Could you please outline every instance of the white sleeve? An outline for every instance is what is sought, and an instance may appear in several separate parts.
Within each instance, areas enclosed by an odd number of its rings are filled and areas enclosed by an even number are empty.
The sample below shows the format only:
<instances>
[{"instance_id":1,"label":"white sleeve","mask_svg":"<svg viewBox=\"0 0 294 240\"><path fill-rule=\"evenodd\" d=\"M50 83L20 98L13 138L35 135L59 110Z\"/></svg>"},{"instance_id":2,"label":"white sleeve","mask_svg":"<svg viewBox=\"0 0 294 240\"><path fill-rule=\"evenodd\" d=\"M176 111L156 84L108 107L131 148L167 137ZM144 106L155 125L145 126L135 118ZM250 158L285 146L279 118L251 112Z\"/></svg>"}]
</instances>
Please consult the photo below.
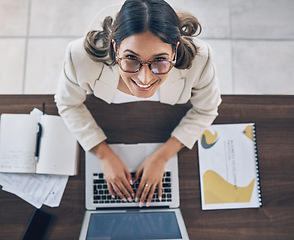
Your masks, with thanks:
<instances>
[{"instance_id":1,"label":"white sleeve","mask_svg":"<svg viewBox=\"0 0 294 240\"><path fill-rule=\"evenodd\" d=\"M91 149L99 143L106 139L106 137L102 129L98 126L96 122L87 108L84 104L85 99L86 101L87 92L86 88L81 86L78 81L75 72L75 67L72 60L71 53L71 48L72 44L70 43L66 50L66 54L62 71L59 78L58 86L57 91L55 95L55 101L60 115L69 129L71 131L83 148L83 149L87 151Z\"/></svg>"},{"instance_id":2,"label":"white sleeve","mask_svg":"<svg viewBox=\"0 0 294 240\"><path fill-rule=\"evenodd\" d=\"M209 127L218 115L218 107L221 102L220 92L219 87L211 54L211 49L207 44L208 50L207 61L204 67L199 80L195 81L195 83L192 89L190 101L192 103L192 107L182 119L178 125L174 130L171 135L175 137L184 144L187 148L192 149L195 143L207 127Z\"/></svg>"}]
</instances>

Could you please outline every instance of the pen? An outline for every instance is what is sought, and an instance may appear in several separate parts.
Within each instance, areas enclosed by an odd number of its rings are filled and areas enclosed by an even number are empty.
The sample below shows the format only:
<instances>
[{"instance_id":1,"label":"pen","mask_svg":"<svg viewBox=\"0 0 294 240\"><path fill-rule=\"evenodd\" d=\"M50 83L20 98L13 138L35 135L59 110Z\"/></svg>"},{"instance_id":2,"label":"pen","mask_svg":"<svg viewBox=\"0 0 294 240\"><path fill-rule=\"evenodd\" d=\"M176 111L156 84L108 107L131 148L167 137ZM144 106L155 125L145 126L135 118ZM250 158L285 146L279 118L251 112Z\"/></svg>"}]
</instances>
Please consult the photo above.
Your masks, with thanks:
<instances>
[{"instance_id":1,"label":"pen","mask_svg":"<svg viewBox=\"0 0 294 240\"><path fill-rule=\"evenodd\" d=\"M42 108L43 112L42 110L43 115L45 115L45 102L43 102L42 106L43 104L43 110Z\"/></svg>"},{"instance_id":2,"label":"pen","mask_svg":"<svg viewBox=\"0 0 294 240\"><path fill-rule=\"evenodd\" d=\"M38 162L39 158L40 143L42 134L42 126L39 122L38 124L38 128L37 131L36 142L35 157L35 161Z\"/></svg>"}]
</instances>

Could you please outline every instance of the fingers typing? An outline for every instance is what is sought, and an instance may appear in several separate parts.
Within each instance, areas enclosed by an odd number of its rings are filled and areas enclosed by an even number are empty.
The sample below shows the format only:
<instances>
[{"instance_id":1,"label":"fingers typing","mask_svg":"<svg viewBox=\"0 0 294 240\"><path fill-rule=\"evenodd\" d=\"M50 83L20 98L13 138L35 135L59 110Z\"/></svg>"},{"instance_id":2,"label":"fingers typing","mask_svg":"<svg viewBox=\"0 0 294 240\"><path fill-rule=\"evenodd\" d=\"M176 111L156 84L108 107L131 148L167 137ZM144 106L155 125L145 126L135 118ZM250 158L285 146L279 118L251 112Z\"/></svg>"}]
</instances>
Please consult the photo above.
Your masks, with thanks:
<instances>
[{"instance_id":1,"label":"fingers typing","mask_svg":"<svg viewBox=\"0 0 294 240\"><path fill-rule=\"evenodd\" d=\"M142 180L140 176L137 182L130 186L130 182L129 178L125 177L125 179L118 181L116 178L116 181L109 181L111 180L106 181L109 192L111 196L115 201L120 199L125 202L134 202L134 201L138 202L141 207L146 204L146 207L150 206L152 202L157 202L161 201L166 202L170 201L171 195L171 189L170 176L165 176L160 182L150 183L151 179L144 177ZM130 179L135 178L135 173L132 173Z\"/></svg>"}]
</instances>

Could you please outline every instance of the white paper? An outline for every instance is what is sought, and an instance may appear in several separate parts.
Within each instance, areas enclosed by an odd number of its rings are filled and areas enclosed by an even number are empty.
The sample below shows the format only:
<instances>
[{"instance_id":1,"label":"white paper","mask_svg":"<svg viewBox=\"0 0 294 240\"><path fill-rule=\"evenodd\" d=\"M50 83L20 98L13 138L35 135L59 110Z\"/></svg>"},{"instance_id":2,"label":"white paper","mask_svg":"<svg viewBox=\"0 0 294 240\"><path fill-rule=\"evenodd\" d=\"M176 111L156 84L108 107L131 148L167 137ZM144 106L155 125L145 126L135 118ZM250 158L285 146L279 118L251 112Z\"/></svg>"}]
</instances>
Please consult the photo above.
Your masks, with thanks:
<instances>
[{"instance_id":1,"label":"white paper","mask_svg":"<svg viewBox=\"0 0 294 240\"><path fill-rule=\"evenodd\" d=\"M37 208L39 208L44 204L51 207L58 207L60 203L68 178L68 176L49 175L33 174L7 173L0 173L0 183L5 191L12 193L26 201Z\"/></svg>"},{"instance_id":2,"label":"white paper","mask_svg":"<svg viewBox=\"0 0 294 240\"><path fill-rule=\"evenodd\" d=\"M51 191L48 196L44 202L45 205L52 207L58 207L60 204L65 188L68 181L68 176L62 175L64 176L60 176L56 175L52 177L56 178L56 180L54 185Z\"/></svg>"},{"instance_id":3,"label":"white paper","mask_svg":"<svg viewBox=\"0 0 294 240\"><path fill-rule=\"evenodd\" d=\"M4 127L4 122L6 127L1 128L1 137L5 137L5 141L1 138L0 160L1 168L2 172L17 172L17 171L30 173L35 172L36 165L34 158L34 153L36 141L37 124L39 120L39 116L33 117L29 115L12 115L7 114L1 116L1 123ZM32 137L32 138L28 140L28 137ZM18 123L22 122L22 125ZM25 128L22 126L26 126Z\"/></svg>"},{"instance_id":4,"label":"white paper","mask_svg":"<svg viewBox=\"0 0 294 240\"><path fill-rule=\"evenodd\" d=\"M50 192L52 188L56 181L49 176L50 175L30 174L6 173L0 173L0 183L5 191L8 191L22 198L26 201L38 208L40 208Z\"/></svg>"},{"instance_id":5,"label":"white paper","mask_svg":"<svg viewBox=\"0 0 294 240\"><path fill-rule=\"evenodd\" d=\"M40 157L36 168L36 172L45 174L49 173L53 173L57 175L73 175L76 173L77 165L77 160L78 144L76 140L68 129L65 125L62 119L58 116L51 116L47 115L47 116L42 117L41 122L42 126L47 126L43 127L41 144L40 147ZM54 151L51 150L54 149Z\"/></svg>"}]
</instances>

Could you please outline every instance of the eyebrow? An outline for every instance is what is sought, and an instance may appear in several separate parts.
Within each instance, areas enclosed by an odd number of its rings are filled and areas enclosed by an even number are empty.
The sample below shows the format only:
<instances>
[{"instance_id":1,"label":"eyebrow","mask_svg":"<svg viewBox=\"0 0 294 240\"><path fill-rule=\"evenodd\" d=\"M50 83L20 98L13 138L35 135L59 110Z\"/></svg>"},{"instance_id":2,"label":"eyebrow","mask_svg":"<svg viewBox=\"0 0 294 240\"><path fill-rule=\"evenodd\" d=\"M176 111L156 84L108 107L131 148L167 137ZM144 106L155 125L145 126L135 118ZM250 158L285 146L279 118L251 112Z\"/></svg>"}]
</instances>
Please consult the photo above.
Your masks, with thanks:
<instances>
[{"instance_id":1,"label":"eyebrow","mask_svg":"<svg viewBox=\"0 0 294 240\"><path fill-rule=\"evenodd\" d=\"M163 56L166 55L164 56L169 56L169 54L167 53L161 53L153 55L153 57ZM140 57L140 55L129 49L127 49L123 52L129 52L139 57Z\"/></svg>"}]
</instances>

